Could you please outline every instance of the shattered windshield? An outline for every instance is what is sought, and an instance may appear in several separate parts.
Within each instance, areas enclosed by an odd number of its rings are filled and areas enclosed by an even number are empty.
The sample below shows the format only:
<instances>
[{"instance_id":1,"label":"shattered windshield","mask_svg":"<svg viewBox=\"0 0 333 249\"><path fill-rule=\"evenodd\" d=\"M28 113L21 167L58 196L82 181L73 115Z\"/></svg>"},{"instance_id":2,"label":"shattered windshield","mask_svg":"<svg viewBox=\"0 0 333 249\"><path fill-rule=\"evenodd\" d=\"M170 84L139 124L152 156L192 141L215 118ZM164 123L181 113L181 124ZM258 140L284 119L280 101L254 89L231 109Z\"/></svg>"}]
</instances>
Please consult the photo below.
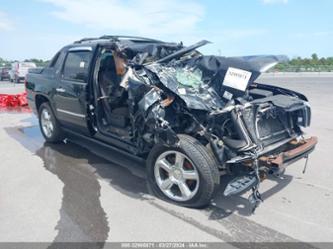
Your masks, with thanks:
<instances>
[{"instance_id":1,"label":"shattered windshield","mask_svg":"<svg viewBox=\"0 0 333 249\"><path fill-rule=\"evenodd\" d=\"M196 67L177 65L173 64L173 66L163 66L157 63L156 63L145 66L147 69L156 74L158 77L161 83L184 100L188 107L192 109L205 110L213 109L218 108L222 108L224 104L219 97L215 92L213 88L209 87L202 78L203 74L202 70Z\"/></svg>"},{"instance_id":2,"label":"shattered windshield","mask_svg":"<svg viewBox=\"0 0 333 249\"><path fill-rule=\"evenodd\" d=\"M179 67L181 68L176 68L175 72L176 74L175 76L179 84L183 86L192 88L196 89L203 83L202 80L202 71L198 69L196 69L185 67Z\"/></svg>"},{"instance_id":3,"label":"shattered windshield","mask_svg":"<svg viewBox=\"0 0 333 249\"><path fill-rule=\"evenodd\" d=\"M147 66L154 72L155 72L163 83L172 90L176 92L180 89L186 88L190 90L191 89L195 91L199 89L203 85L202 76L202 71L196 68L190 67L177 66L171 67L162 66L158 64Z\"/></svg>"}]
</instances>

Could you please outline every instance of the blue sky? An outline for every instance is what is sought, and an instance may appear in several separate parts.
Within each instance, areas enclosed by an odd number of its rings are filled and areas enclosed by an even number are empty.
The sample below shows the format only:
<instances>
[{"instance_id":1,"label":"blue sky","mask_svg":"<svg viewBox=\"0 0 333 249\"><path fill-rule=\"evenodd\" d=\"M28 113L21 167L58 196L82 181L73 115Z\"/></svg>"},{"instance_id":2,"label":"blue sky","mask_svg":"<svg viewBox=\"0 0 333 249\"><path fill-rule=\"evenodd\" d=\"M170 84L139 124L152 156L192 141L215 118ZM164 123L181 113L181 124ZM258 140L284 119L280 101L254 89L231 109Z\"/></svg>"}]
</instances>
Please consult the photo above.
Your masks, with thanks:
<instances>
[{"instance_id":1,"label":"blue sky","mask_svg":"<svg viewBox=\"0 0 333 249\"><path fill-rule=\"evenodd\" d=\"M37 58L48 59L63 46L83 37L92 37L107 34L118 34L146 36L171 41L182 41L188 45L202 39L210 40L214 43L207 46L200 51L209 54L218 54L228 56L263 54L285 54L291 57L298 56L309 56L314 52L322 56L333 56L333 1L329 0L204 0L98 0L93 1L83 0L0 0L0 58L13 59Z\"/></svg>"}]
</instances>

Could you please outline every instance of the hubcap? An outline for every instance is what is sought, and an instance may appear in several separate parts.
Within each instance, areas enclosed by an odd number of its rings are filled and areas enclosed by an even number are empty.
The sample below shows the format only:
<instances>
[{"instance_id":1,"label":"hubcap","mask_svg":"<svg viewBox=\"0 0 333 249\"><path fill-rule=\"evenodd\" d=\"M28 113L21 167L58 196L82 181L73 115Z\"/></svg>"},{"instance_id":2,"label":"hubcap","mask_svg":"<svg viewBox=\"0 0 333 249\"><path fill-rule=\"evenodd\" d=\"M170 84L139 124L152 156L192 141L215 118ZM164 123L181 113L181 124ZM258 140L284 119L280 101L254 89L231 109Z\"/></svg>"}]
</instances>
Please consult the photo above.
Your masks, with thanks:
<instances>
[{"instance_id":1,"label":"hubcap","mask_svg":"<svg viewBox=\"0 0 333 249\"><path fill-rule=\"evenodd\" d=\"M199 188L199 176L198 172L196 168L190 159L184 154L178 151L168 151L161 154L157 159L155 163L154 170L155 179L158 186L163 193L164 194L171 199L178 201L187 201L194 197L197 192Z\"/></svg>"},{"instance_id":2,"label":"hubcap","mask_svg":"<svg viewBox=\"0 0 333 249\"><path fill-rule=\"evenodd\" d=\"M49 138L52 136L54 128L53 123L52 121L50 111L49 113L48 109L44 108L41 113L41 125L44 135Z\"/></svg>"}]
</instances>

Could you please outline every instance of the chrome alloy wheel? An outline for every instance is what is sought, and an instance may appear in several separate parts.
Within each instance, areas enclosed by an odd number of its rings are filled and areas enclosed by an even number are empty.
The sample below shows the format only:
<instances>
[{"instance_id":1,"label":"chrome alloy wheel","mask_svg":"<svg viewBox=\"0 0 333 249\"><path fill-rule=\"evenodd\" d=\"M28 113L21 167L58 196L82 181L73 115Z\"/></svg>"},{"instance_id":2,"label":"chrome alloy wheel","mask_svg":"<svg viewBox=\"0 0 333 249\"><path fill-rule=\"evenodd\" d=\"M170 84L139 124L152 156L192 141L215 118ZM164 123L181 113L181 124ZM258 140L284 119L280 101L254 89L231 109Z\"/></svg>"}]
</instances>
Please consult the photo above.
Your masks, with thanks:
<instances>
[{"instance_id":1,"label":"chrome alloy wheel","mask_svg":"<svg viewBox=\"0 0 333 249\"><path fill-rule=\"evenodd\" d=\"M44 133L46 137L50 138L52 135L54 130L54 126L51 117L51 115L48 109L47 108L43 108L41 115L41 125L43 132Z\"/></svg>"},{"instance_id":2,"label":"chrome alloy wheel","mask_svg":"<svg viewBox=\"0 0 333 249\"><path fill-rule=\"evenodd\" d=\"M196 168L191 160L184 154L178 151L166 151L159 156L156 161L154 167L154 174L156 182L162 193L171 199L177 201L187 201L194 197L198 191L199 187L199 174Z\"/></svg>"}]
</instances>

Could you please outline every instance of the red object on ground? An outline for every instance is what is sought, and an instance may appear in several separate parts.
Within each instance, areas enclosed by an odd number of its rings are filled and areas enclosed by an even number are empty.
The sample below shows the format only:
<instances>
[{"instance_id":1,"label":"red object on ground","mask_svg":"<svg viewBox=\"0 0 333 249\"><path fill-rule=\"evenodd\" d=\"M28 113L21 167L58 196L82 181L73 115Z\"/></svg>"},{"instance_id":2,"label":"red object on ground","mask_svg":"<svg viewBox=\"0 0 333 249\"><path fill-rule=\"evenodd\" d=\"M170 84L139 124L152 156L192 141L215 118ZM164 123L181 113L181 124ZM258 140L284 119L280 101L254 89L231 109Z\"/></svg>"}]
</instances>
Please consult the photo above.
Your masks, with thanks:
<instances>
[{"instance_id":1,"label":"red object on ground","mask_svg":"<svg viewBox=\"0 0 333 249\"><path fill-rule=\"evenodd\" d=\"M27 94L25 91L24 93L16 94L0 94L0 107L21 107L26 106L28 105L27 98Z\"/></svg>"}]
</instances>

